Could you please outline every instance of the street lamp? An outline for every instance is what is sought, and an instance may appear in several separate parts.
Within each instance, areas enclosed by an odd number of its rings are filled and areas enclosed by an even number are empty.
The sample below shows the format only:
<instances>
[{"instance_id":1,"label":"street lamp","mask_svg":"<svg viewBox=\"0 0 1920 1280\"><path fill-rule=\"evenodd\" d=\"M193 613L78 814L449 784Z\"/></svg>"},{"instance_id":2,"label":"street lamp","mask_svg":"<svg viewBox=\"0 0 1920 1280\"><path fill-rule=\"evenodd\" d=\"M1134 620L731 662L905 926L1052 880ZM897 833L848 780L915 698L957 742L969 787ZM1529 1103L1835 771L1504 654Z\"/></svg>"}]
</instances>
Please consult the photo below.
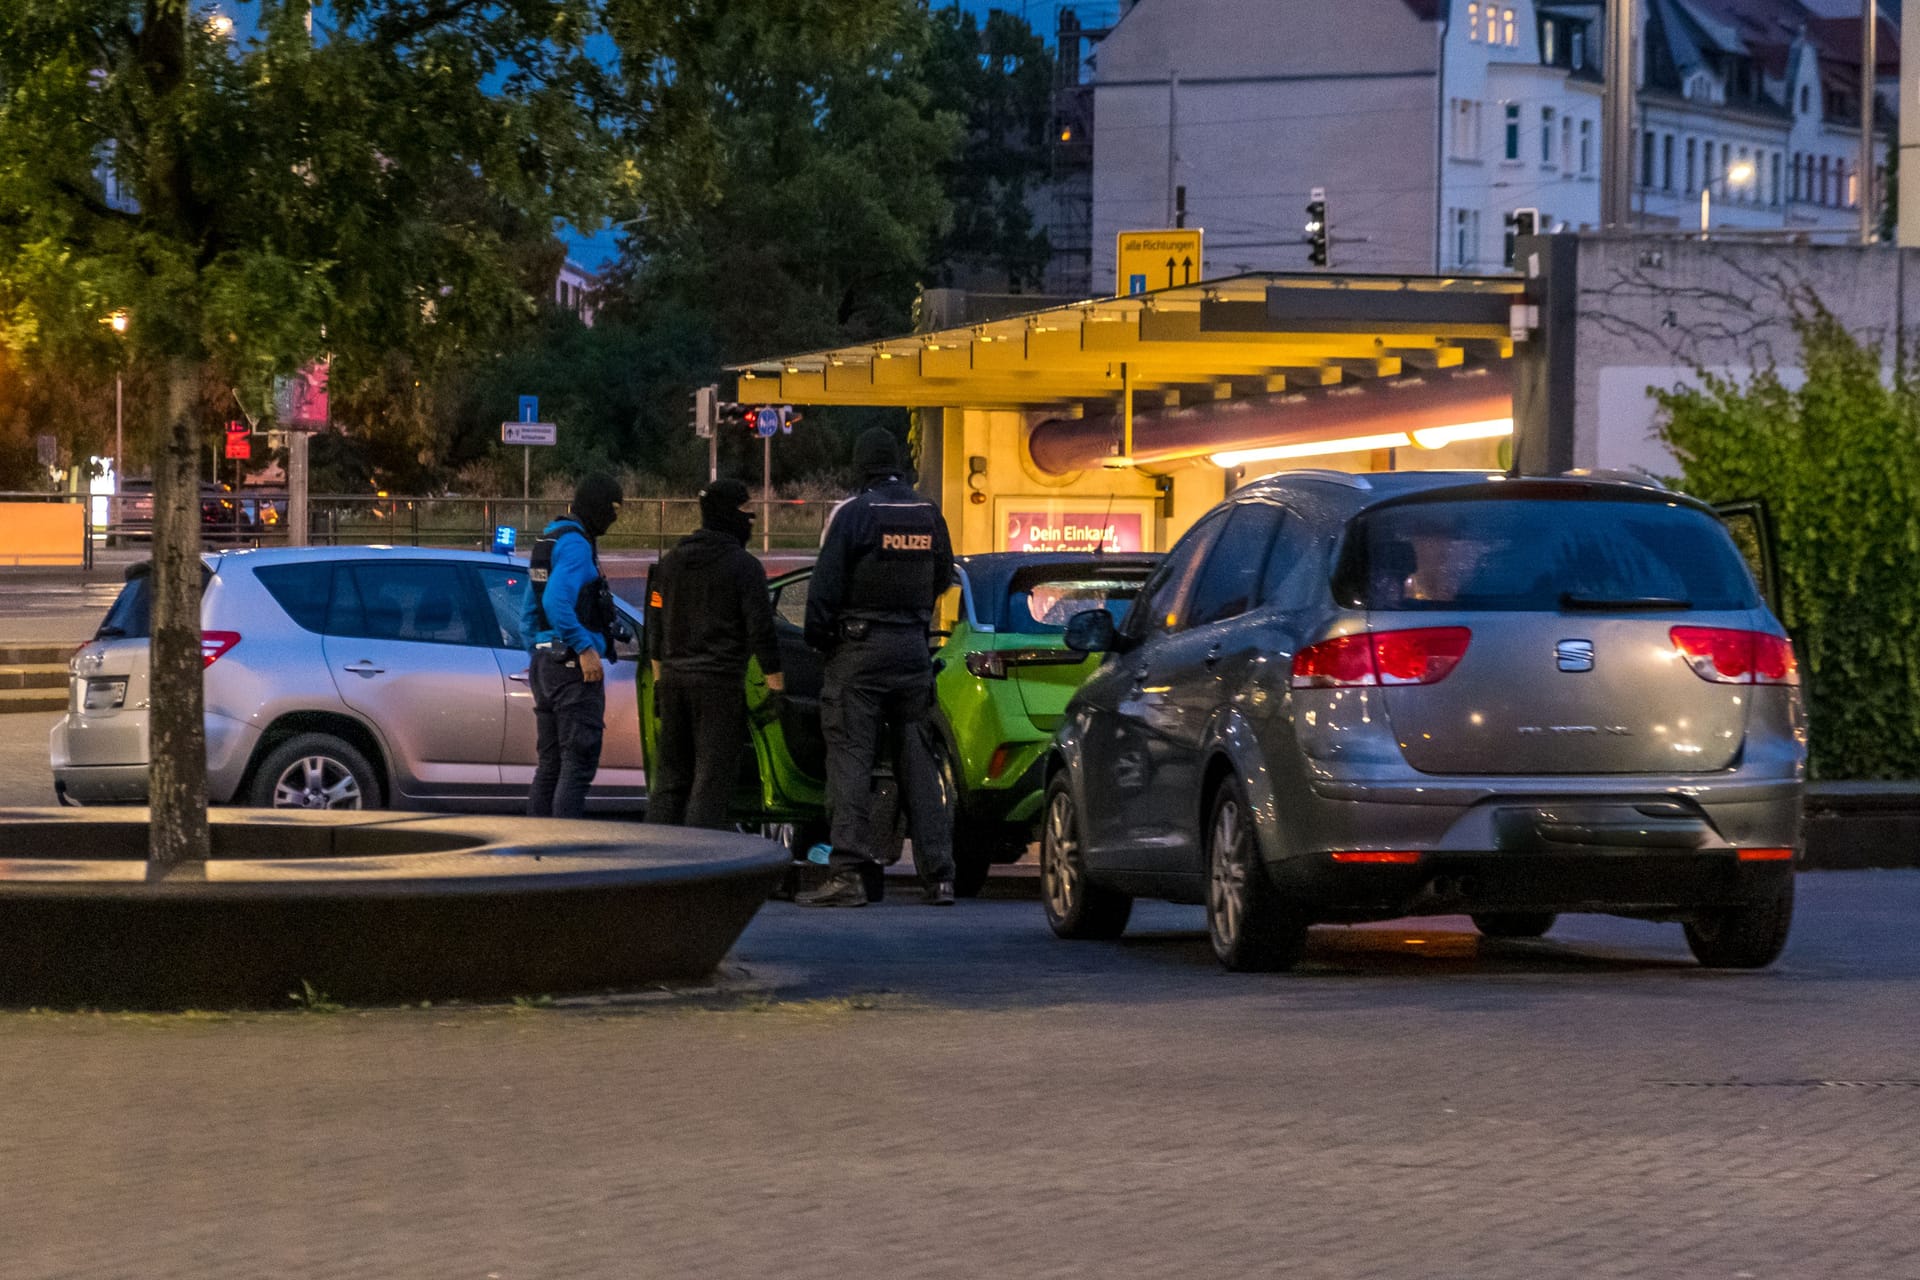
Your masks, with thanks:
<instances>
[{"instance_id":1,"label":"street lamp","mask_svg":"<svg viewBox=\"0 0 1920 1280\"><path fill-rule=\"evenodd\" d=\"M1740 160L1732 164L1721 178L1707 180L1702 186L1700 194L1700 234L1702 239L1707 238L1710 224L1711 188L1715 182L1723 182L1729 190L1736 187L1745 187L1755 179L1756 167L1750 160Z\"/></svg>"},{"instance_id":2,"label":"street lamp","mask_svg":"<svg viewBox=\"0 0 1920 1280\"><path fill-rule=\"evenodd\" d=\"M109 533L118 528L122 519L122 495L124 486L123 401L123 371L116 366L114 486L110 501ZM124 309L117 309L104 320L117 336L124 337L129 327L129 313Z\"/></svg>"}]
</instances>

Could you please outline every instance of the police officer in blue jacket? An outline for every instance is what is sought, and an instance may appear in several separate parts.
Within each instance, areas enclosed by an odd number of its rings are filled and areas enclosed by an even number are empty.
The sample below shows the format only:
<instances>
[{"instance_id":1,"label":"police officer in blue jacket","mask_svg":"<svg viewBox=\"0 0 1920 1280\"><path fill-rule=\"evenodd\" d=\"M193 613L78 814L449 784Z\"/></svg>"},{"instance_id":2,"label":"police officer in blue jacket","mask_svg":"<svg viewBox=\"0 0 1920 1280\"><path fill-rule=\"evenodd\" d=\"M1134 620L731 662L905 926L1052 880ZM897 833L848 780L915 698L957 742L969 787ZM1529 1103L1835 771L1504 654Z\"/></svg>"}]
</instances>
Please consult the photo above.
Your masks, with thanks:
<instances>
[{"instance_id":1,"label":"police officer in blue jacket","mask_svg":"<svg viewBox=\"0 0 1920 1280\"><path fill-rule=\"evenodd\" d=\"M821 889L796 897L804 906L865 906L868 881L878 882L879 864L871 844L871 774L881 751L891 755L927 903L950 906L954 900L951 820L941 793L928 739L934 676L929 649L929 629L936 604L953 579L950 533L938 508L909 485L898 445L890 432L876 426L858 438L853 455L865 487L833 516L808 588L805 623L807 644L827 654L821 700L822 727L828 748L827 783L831 821L831 877Z\"/></svg>"},{"instance_id":2,"label":"police officer in blue jacket","mask_svg":"<svg viewBox=\"0 0 1920 1280\"><path fill-rule=\"evenodd\" d=\"M528 816L573 818L585 816L585 796L598 767L605 726L604 664L614 661L611 634L617 623L610 588L597 560L597 541L616 521L623 497L618 481L607 475L590 475L579 483L569 514L549 523L530 555L530 587L521 626L530 648L530 681L536 716L538 761L528 801Z\"/></svg>"}]
</instances>

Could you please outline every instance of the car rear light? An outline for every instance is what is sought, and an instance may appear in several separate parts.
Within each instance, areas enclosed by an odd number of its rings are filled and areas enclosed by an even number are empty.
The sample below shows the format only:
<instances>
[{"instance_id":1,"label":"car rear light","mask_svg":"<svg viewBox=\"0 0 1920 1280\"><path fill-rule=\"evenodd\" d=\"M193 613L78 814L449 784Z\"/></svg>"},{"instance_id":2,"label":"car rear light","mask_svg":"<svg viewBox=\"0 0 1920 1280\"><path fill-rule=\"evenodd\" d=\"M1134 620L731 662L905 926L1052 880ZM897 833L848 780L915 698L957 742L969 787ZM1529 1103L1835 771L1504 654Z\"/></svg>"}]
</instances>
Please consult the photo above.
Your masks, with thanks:
<instances>
[{"instance_id":1,"label":"car rear light","mask_svg":"<svg viewBox=\"0 0 1920 1280\"><path fill-rule=\"evenodd\" d=\"M995 651L975 651L967 654L965 658L965 666L969 673L983 679L1005 679L1007 674L1006 666L1002 653Z\"/></svg>"},{"instance_id":2,"label":"car rear light","mask_svg":"<svg viewBox=\"0 0 1920 1280\"><path fill-rule=\"evenodd\" d=\"M1737 851L1737 859L1742 862L1759 862L1792 861L1794 851L1790 848L1742 848Z\"/></svg>"},{"instance_id":3,"label":"car rear light","mask_svg":"<svg viewBox=\"0 0 1920 1280\"><path fill-rule=\"evenodd\" d=\"M1435 684L1444 679L1464 657L1472 638L1467 627L1434 627L1352 634L1333 638L1304 648L1294 656L1291 684L1296 688L1308 688Z\"/></svg>"},{"instance_id":4,"label":"car rear light","mask_svg":"<svg viewBox=\"0 0 1920 1280\"><path fill-rule=\"evenodd\" d=\"M1419 851L1399 850L1367 850L1363 851L1340 851L1330 854L1333 862L1343 864L1378 864L1405 865L1417 863L1422 856Z\"/></svg>"},{"instance_id":5,"label":"car rear light","mask_svg":"<svg viewBox=\"0 0 1920 1280\"><path fill-rule=\"evenodd\" d=\"M1670 629L1670 640L1698 677L1716 683L1794 685L1799 683L1797 663L1789 640L1770 633L1740 629L1687 626L1677 626Z\"/></svg>"},{"instance_id":6,"label":"car rear light","mask_svg":"<svg viewBox=\"0 0 1920 1280\"><path fill-rule=\"evenodd\" d=\"M210 666L239 643L242 637L239 633L224 631L203 631L201 638L203 669Z\"/></svg>"}]
</instances>

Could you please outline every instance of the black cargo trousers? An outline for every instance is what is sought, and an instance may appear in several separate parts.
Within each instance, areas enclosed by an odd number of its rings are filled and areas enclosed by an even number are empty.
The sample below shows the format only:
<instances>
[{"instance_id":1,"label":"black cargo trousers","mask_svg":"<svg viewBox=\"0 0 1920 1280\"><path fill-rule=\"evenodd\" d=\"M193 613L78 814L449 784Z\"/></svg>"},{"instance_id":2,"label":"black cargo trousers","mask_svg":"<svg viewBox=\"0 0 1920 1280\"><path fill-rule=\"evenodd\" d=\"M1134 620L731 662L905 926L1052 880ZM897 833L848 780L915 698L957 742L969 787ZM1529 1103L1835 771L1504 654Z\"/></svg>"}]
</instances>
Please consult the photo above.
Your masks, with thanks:
<instances>
[{"instance_id":1,"label":"black cargo trousers","mask_svg":"<svg viewBox=\"0 0 1920 1280\"><path fill-rule=\"evenodd\" d=\"M605 727L605 681L589 683L583 679L577 660L569 662L544 649L532 654L529 677L536 719L537 764L529 795L527 814L532 817L584 818L586 795L599 766Z\"/></svg>"},{"instance_id":2,"label":"black cargo trousers","mask_svg":"<svg viewBox=\"0 0 1920 1280\"><path fill-rule=\"evenodd\" d=\"M891 758L918 872L924 883L953 879L952 822L932 755L929 717L933 704L933 673L924 626L872 624L863 636L842 638L826 661L821 699L822 728L828 749L827 788L830 803L832 866L835 873L877 869L876 851L871 846L871 775L882 750Z\"/></svg>"},{"instance_id":3,"label":"black cargo trousers","mask_svg":"<svg viewBox=\"0 0 1920 1280\"><path fill-rule=\"evenodd\" d=\"M657 763L650 775L649 822L728 830L728 811L748 738L748 714L744 690L745 676L687 675L665 670L654 686L657 725Z\"/></svg>"}]
</instances>

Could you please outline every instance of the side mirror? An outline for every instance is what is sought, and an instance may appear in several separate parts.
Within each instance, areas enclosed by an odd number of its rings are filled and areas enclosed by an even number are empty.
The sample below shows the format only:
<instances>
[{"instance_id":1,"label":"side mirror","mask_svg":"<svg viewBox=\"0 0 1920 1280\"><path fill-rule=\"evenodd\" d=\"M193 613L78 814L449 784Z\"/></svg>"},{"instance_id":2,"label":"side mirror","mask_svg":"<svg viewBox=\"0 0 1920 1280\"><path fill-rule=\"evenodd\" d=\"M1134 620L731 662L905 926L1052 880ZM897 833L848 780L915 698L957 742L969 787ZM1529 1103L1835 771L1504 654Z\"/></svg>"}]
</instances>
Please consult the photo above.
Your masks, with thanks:
<instances>
[{"instance_id":1,"label":"side mirror","mask_svg":"<svg viewBox=\"0 0 1920 1280\"><path fill-rule=\"evenodd\" d=\"M1070 619L1064 632L1064 642L1069 649L1083 653L1107 652L1115 647L1116 629L1112 614L1104 608L1094 608L1079 613Z\"/></svg>"}]
</instances>

